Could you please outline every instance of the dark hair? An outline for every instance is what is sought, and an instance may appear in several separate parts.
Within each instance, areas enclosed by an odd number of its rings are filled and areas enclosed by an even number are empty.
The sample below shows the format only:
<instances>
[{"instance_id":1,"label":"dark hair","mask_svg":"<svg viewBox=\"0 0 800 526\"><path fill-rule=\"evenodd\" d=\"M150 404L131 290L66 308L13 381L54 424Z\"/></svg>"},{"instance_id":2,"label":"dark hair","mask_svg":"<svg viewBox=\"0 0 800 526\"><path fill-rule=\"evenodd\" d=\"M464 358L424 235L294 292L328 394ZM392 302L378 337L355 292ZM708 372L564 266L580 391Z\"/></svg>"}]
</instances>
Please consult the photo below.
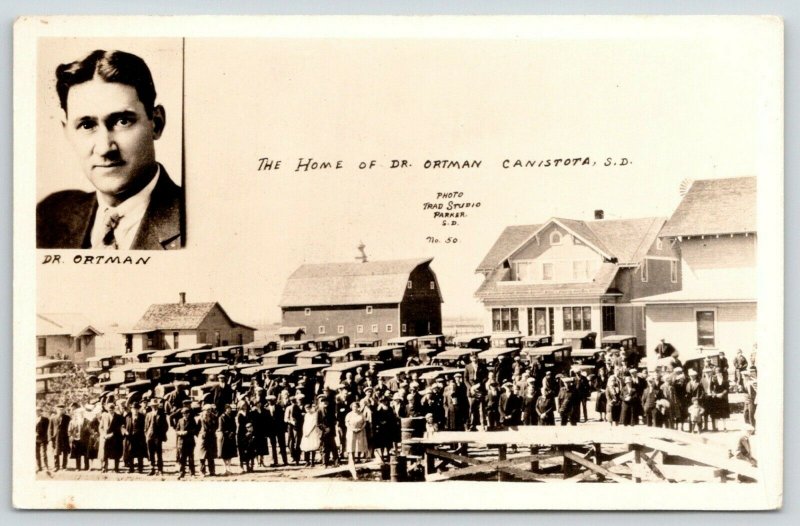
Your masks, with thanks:
<instances>
[{"instance_id":1,"label":"dark hair","mask_svg":"<svg viewBox=\"0 0 800 526\"><path fill-rule=\"evenodd\" d=\"M59 65L56 69L56 87L61 107L66 113L67 109L67 99L69 91L73 86L92 80L96 76L106 82L125 84L134 88L145 109L148 118L152 118L156 94L155 88L151 73L144 60L133 54L121 51L96 50L81 60Z\"/></svg>"}]
</instances>

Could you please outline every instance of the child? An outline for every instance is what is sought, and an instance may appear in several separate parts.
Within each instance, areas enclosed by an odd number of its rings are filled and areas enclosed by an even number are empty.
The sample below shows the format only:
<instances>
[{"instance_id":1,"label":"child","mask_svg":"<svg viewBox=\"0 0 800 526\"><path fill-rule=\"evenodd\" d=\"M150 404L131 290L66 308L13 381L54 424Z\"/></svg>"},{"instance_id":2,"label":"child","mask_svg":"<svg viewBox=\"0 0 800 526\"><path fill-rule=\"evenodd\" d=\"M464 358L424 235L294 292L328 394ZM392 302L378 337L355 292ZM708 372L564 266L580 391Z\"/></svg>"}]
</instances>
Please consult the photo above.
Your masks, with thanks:
<instances>
[{"instance_id":1,"label":"child","mask_svg":"<svg viewBox=\"0 0 800 526\"><path fill-rule=\"evenodd\" d=\"M700 433L702 427L705 410L700 406L699 397L693 397L692 402L688 409L689 420L690 433Z\"/></svg>"},{"instance_id":2,"label":"child","mask_svg":"<svg viewBox=\"0 0 800 526\"><path fill-rule=\"evenodd\" d=\"M253 472L254 466L254 460L256 456L257 450L256 437L254 431L254 425L249 421L246 425L246 430L244 438L243 458L245 465L242 466L243 472Z\"/></svg>"},{"instance_id":3,"label":"child","mask_svg":"<svg viewBox=\"0 0 800 526\"><path fill-rule=\"evenodd\" d=\"M429 413L425 415L426 428L424 436L427 438L432 436L434 433L438 432L438 426L434 420L433 414Z\"/></svg>"}]
</instances>

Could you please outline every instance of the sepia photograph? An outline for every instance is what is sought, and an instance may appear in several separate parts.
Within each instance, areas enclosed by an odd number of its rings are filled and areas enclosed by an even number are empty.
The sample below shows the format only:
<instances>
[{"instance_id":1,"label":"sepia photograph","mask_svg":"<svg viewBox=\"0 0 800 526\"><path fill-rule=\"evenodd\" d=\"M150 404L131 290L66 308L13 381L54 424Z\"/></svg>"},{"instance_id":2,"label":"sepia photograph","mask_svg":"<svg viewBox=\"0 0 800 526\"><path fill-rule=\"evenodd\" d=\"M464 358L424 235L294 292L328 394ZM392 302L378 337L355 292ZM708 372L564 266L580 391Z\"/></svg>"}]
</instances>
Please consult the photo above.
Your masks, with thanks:
<instances>
[{"instance_id":1,"label":"sepia photograph","mask_svg":"<svg viewBox=\"0 0 800 526\"><path fill-rule=\"evenodd\" d=\"M783 25L770 17L599 17L343 18L50 18L21 18L15 26L15 122L37 123L32 131L15 128L14 504L21 508L270 509L773 509L781 506L783 462L782 238L783 234ZM137 38L127 26L142 19L154 22ZM18 60L33 49L37 61Z\"/></svg>"}]
</instances>

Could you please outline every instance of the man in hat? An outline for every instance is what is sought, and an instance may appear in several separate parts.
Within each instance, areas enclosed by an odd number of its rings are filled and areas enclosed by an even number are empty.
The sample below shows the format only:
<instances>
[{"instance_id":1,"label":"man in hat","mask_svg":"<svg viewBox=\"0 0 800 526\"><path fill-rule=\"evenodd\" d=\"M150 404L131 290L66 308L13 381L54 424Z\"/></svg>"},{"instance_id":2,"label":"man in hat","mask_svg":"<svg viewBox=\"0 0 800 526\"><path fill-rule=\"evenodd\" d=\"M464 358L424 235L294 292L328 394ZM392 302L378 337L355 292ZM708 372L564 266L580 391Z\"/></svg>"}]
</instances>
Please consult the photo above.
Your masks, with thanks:
<instances>
[{"instance_id":1,"label":"man in hat","mask_svg":"<svg viewBox=\"0 0 800 526\"><path fill-rule=\"evenodd\" d=\"M50 423L50 430L49 435L53 444L54 454L54 471L58 471L62 468L66 470L70 451L69 436L68 430L71 418L67 413L64 404L58 404L56 407L56 414Z\"/></svg>"},{"instance_id":2,"label":"man in hat","mask_svg":"<svg viewBox=\"0 0 800 526\"><path fill-rule=\"evenodd\" d=\"M561 418L561 425L565 426L570 422L573 426L577 424L577 420L574 416L579 408L579 402L578 395L576 391L574 379L570 377L563 376L561 379L562 385L556 401L557 405L557 409Z\"/></svg>"},{"instance_id":3,"label":"man in hat","mask_svg":"<svg viewBox=\"0 0 800 526\"><path fill-rule=\"evenodd\" d=\"M266 400L267 404L265 411L265 422L266 436L269 442L272 455L272 466L278 465L278 447L284 467L287 465L286 436L286 428L284 418L285 408L279 405L276 395L268 395Z\"/></svg>"},{"instance_id":4,"label":"man in hat","mask_svg":"<svg viewBox=\"0 0 800 526\"><path fill-rule=\"evenodd\" d=\"M163 474L163 444L166 440L168 425L166 416L159 399L150 399L150 409L144 417L144 433L150 467L149 475Z\"/></svg>"},{"instance_id":5,"label":"man in hat","mask_svg":"<svg viewBox=\"0 0 800 526\"><path fill-rule=\"evenodd\" d=\"M519 425L521 416L522 404L521 398L511 382L507 382L502 385L504 391L499 400L499 410L501 423L507 427L514 427Z\"/></svg>"},{"instance_id":6,"label":"man in hat","mask_svg":"<svg viewBox=\"0 0 800 526\"><path fill-rule=\"evenodd\" d=\"M469 407L469 414L468 431L476 431L479 427L483 429L485 420L484 401L483 393L480 383L476 383L470 388Z\"/></svg>"},{"instance_id":7,"label":"man in hat","mask_svg":"<svg viewBox=\"0 0 800 526\"><path fill-rule=\"evenodd\" d=\"M624 383L621 390L621 400L620 425L627 426L631 426L636 424L635 416L636 414L636 409L639 403L638 391L636 387L633 383L633 378L630 376L625 376Z\"/></svg>"},{"instance_id":8,"label":"man in hat","mask_svg":"<svg viewBox=\"0 0 800 526\"><path fill-rule=\"evenodd\" d=\"M47 444L48 444L48 432L50 424L50 420L45 411L42 407L38 407L36 413L37 413L36 430L35 452L37 467L37 472L42 471L42 466L44 466L44 470L49 472Z\"/></svg>"},{"instance_id":9,"label":"man in hat","mask_svg":"<svg viewBox=\"0 0 800 526\"><path fill-rule=\"evenodd\" d=\"M472 389L473 385L482 384L485 380L488 372L485 363L479 361L477 352L470 352L470 361L466 366L464 372L464 379L465 383L470 390Z\"/></svg>"},{"instance_id":10,"label":"man in hat","mask_svg":"<svg viewBox=\"0 0 800 526\"><path fill-rule=\"evenodd\" d=\"M225 407L234 402L234 393L231 386L229 385L227 377L224 373L220 373L217 378L218 384L212 388L212 402L215 406L217 413L221 415L225 412Z\"/></svg>"},{"instance_id":11,"label":"man in hat","mask_svg":"<svg viewBox=\"0 0 800 526\"><path fill-rule=\"evenodd\" d=\"M300 442L302 437L303 419L303 401L305 397L302 393L297 393L294 398L293 402L285 409L284 420L287 430L287 443L290 454L295 464L299 466L300 458Z\"/></svg>"},{"instance_id":12,"label":"man in hat","mask_svg":"<svg viewBox=\"0 0 800 526\"><path fill-rule=\"evenodd\" d=\"M108 472L108 460L114 460L114 471L119 473L119 463L122 452L122 430L125 424L125 420L122 414L123 409L121 405L116 405L110 402L107 407L107 412L103 414L103 419L101 422L100 429L105 431L100 439L104 441L102 465L102 472Z\"/></svg>"},{"instance_id":13,"label":"man in hat","mask_svg":"<svg viewBox=\"0 0 800 526\"><path fill-rule=\"evenodd\" d=\"M735 383L737 388L742 391L744 387L742 373L747 371L748 365L748 360L744 357L742 349L738 349L735 357L733 362Z\"/></svg>"},{"instance_id":14,"label":"man in hat","mask_svg":"<svg viewBox=\"0 0 800 526\"><path fill-rule=\"evenodd\" d=\"M218 426L218 420L215 408L213 404L208 403L203 405L198 424L197 446L197 450L200 462L200 466L201 476L205 476L207 468L209 476L215 476L215 459L217 455L217 446L216 433Z\"/></svg>"},{"instance_id":15,"label":"man in hat","mask_svg":"<svg viewBox=\"0 0 800 526\"><path fill-rule=\"evenodd\" d=\"M143 473L143 460L147 453L147 449L145 433L145 417L140 413L140 402L134 402L131 406L131 411L125 418L125 424L123 430L123 434L125 438L125 450L126 462L129 468L130 473L134 473L134 464L136 464L136 468L139 473Z\"/></svg>"},{"instance_id":16,"label":"man in hat","mask_svg":"<svg viewBox=\"0 0 800 526\"><path fill-rule=\"evenodd\" d=\"M339 456L336 444L336 413L334 408L332 408L329 400L327 394L320 394L317 396L318 410L318 424L321 430L321 438L322 458L324 466L328 467L332 459L335 466L339 466Z\"/></svg>"},{"instance_id":17,"label":"man in hat","mask_svg":"<svg viewBox=\"0 0 800 526\"><path fill-rule=\"evenodd\" d=\"M194 455L195 443L195 436L197 433L197 425L191 413L191 408L185 407L181 409L181 416L178 420L175 427L176 437L176 447L180 468L179 479L185 478L186 473L187 463L192 476L196 476Z\"/></svg>"},{"instance_id":18,"label":"man in hat","mask_svg":"<svg viewBox=\"0 0 800 526\"><path fill-rule=\"evenodd\" d=\"M254 456L257 466L264 467L264 458L268 453L268 442L266 438L266 415L262 403L257 394L251 398L253 402L248 418L253 425L254 442Z\"/></svg>"},{"instance_id":19,"label":"man in hat","mask_svg":"<svg viewBox=\"0 0 800 526\"><path fill-rule=\"evenodd\" d=\"M500 402L501 394L495 381L487 381L487 390L484 403L484 411L487 430L494 430L500 425Z\"/></svg>"}]
</instances>

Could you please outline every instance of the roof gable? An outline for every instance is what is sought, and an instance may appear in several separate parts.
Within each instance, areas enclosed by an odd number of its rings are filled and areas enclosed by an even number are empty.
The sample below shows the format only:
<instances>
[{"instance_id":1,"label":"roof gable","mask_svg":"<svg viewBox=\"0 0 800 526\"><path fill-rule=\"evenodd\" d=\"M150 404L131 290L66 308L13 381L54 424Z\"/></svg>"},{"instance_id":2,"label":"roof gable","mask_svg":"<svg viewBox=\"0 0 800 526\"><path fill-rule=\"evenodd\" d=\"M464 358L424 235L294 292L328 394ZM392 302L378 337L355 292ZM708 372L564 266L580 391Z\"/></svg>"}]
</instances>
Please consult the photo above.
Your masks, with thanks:
<instances>
[{"instance_id":1,"label":"roof gable","mask_svg":"<svg viewBox=\"0 0 800 526\"><path fill-rule=\"evenodd\" d=\"M45 313L41 314L37 314L36 336L55 336L68 335L74 337L82 335L89 332L99 336L103 334L102 332L91 325L88 319L84 315L75 313Z\"/></svg>"},{"instance_id":2,"label":"roof gable","mask_svg":"<svg viewBox=\"0 0 800 526\"><path fill-rule=\"evenodd\" d=\"M541 231L551 224L556 224L568 231L607 259L615 258L619 264L635 264L641 261L657 237L665 219L658 217L632 219L587 221L559 218L553 218L540 225L524 225L507 227L495 243L476 271L481 272L491 271L531 242Z\"/></svg>"},{"instance_id":3,"label":"roof gable","mask_svg":"<svg viewBox=\"0 0 800 526\"><path fill-rule=\"evenodd\" d=\"M302 307L336 305L390 304L400 303L403 299L410 274L418 267L431 264L432 258L417 259L345 263L303 264L288 278L280 303L281 307Z\"/></svg>"},{"instance_id":4,"label":"roof gable","mask_svg":"<svg viewBox=\"0 0 800 526\"><path fill-rule=\"evenodd\" d=\"M757 182L755 177L738 177L736 178L710 179L694 181L660 234L665 237L722 234L757 233L757 207L756 202Z\"/></svg>"}]
</instances>

